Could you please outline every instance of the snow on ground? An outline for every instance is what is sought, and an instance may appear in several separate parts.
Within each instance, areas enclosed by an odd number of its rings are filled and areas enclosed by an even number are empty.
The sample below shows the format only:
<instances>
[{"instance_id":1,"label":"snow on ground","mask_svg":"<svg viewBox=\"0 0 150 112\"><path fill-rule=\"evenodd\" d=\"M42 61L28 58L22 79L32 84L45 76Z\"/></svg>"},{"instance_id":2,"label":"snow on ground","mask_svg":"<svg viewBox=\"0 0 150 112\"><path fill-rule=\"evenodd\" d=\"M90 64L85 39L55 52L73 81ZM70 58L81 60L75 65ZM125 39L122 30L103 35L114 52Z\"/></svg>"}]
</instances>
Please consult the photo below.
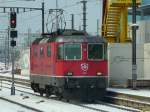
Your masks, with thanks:
<instances>
[{"instance_id":1,"label":"snow on ground","mask_svg":"<svg viewBox=\"0 0 150 112\"><path fill-rule=\"evenodd\" d=\"M106 90L110 91L120 93L132 95L139 96L147 97L150 98L150 89L145 90L141 89L134 90L126 88L109 88Z\"/></svg>"},{"instance_id":2,"label":"snow on ground","mask_svg":"<svg viewBox=\"0 0 150 112\"><path fill-rule=\"evenodd\" d=\"M112 108L112 107L110 107L103 105L103 107L105 109L105 111L108 111L108 112L126 112L123 110L120 109L120 110L116 110L116 108ZM102 109L101 106L99 106L99 104L89 104L87 106L93 107L93 108ZM119 106L123 108L127 108L127 107L124 107L124 106ZM134 109L136 112L140 110ZM128 108L128 109L133 109L133 108ZM107 108L105 109L105 108ZM107 109L107 110L106 110Z\"/></svg>"},{"instance_id":3,"label":"snow on ground","mask_svg":"<svg viewBox=\"0 0 150 112\"><path fill-rule=\"evenodd\" d=\"M8 102L3 100L0 100L0 112L36 112L34 111L33 111L23 108L22 107Z\"/></svg>"},{"instance_id":4,"label":"snow on ground","mask_svg":"<svg viewBox=\"0 0 150 112\"><path fill-rule=\"evenodd\" d=\"M6 72L4 73L9 72L11 71L11 67L6 66L6 69L5 67L5 63L0 62L0 71L1 73Z\"/></svg>"},{"instance_id":5,"label":"snow on ground","mask_svg":"<svg viewBox=\"0 0 150 112\"><path fill-rule=\"evenodd\" d=\"M0 76L12 77L11 71L7 71L9 72L0 72ZM29 76L23 76L15 74L14 77L16 78L25 79L29 80Z\"/></svg>"},{"instance_id":6,"label":"snow on ground","mask_svg":"<svg viewBox=\"0 0 150 112\"><path fill-rule=\"evenodd\" d=\"M0 97L9 99L10 100L15 101L22 104L38 109L44 112L98 112L98 111L86 108L87 107L91 107L98 109L102 109L109 112L109 111L112 112L127 112L120 109L117 109L103 105L95 104L84 104L82 105L87 106L85 107L83 107L78 105L70 104L66 102L54 100L53 99L49 99L42 97L29 94L25 93L23 93L16 91L16 95L15 96L11 96L10 93L10 89L2 88L2 91L0 91ZM2 103L4 102L0 102L0 104ZM6 106L2 107L5 108L5 107ZM11 111L14 112L16 111ZM6 108L7 110L7 107Z\"/></svg>"},{"instance_id":7,"label":"snow on ground","mask_svg":"<svg viewBox=\"0 0 150 112\"><path fill-rule=\"evenodd\" d=\"M100 104L83 104L84 106L88 107L97 108L95 109L100 109L104 108L106 110L112 110L110 111L115 112L119 109L116 110L116 108L109 107L104 105L105 104L101 104L101 107ZM25 91L32 94L36 94L32 91L34 90L31 90L31 87L30 89L28 88L29 89L21 88L25 86L18 86L20 87L17 86L18 84L16 86L18 87L16 88L22 91ZM117 106L120 107L128 109L132 109L132 108L121 106ZM9 85L4 84L1 86L10 87L10 85ZM125 111L119 110L119 112L123 112ZM9 83L11 82L3 81ZM134 109L137 111L139 110ZM37 96L38 94L36 92ZM55 97L54 95L53 97ZM113 104L112 103L112 105L113 105Z\"/></svg>"},{"instance_id":8,"label":"snow on ground","mask_svg":"<svg viewBox=\"0 0 150 112\"><path fill-rule=\"evenodd\" d=\"M3 76L12 77L11 70L11 66L8 67L8 69L5 69L5 64L0 62L0 76ZM25 79L29 80L29 76L24 76L15 74L15 78L18 78Z\"/></svg>"}]
</instances>

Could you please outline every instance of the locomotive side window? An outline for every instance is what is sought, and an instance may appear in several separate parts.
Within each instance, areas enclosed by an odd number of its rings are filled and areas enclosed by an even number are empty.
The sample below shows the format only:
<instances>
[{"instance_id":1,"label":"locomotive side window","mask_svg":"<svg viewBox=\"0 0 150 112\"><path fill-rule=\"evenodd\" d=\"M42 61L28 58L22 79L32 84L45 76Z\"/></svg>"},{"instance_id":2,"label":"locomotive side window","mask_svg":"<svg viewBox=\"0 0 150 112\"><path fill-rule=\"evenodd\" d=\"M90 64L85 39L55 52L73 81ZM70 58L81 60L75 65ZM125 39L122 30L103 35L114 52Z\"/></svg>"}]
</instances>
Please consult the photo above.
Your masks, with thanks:
<instances>
[{"instance_id":1,"label":"locomotive side window","mask_svg":"<svg viewBox=\"0 0 150 112\"><path fill-rule=\"evenodd\" d=\"M104 58L104 49L103 44L88 44L88 59L91 60L92 59L99 60Z\"/></svg>"},{"instance_id":2,"label":"locomotive side window","mask_svg":"<svg viewBox=\"0 0 150 112\"><path fill-rule=\"evenodd\" d=\"M34 56L37 56L37 50L38 49L34 48Z\"/></svg>"},{"instance_id":3,"label":"locomotive side window","mask_svg":"<svg viewBox=\"0 0 150 112\"><path fill-rule=\"evenodd\" d=\"M44 55L44 50L42 46L40 49L40 57L43 57Z\"/></svg>"},{"instance_id":4,"label":"locomotive side window","mask_svg":"<svg viewBox=\"0 0 150 112\"><path fill-rule=\"evenodd\" d=\"M68 60L80 60L81 58L81 45L79 44L65 44L64 47L65 55L65 59Z\"/></svg>"},{"instance_id":5,"label":"locomotive side window","mask_svg":"<svg viewBox=\"0 0 150 112\"><path fill-rule=\"evenodd\" d=\"M57 48L57 58L59 59L63 59L64 57L64 55L63 44L59 44Z\"/></svg>"},{"instance_id":6,"label":"locomotive side window","mask_svg":"<svg viewBox=\"0 0 150 112\"><path fill-rule=\"evenodd\" d=\"M47 56L50 57L51 55L51 46L49 44L47 47Z\"/></svg>"}]
</instances>

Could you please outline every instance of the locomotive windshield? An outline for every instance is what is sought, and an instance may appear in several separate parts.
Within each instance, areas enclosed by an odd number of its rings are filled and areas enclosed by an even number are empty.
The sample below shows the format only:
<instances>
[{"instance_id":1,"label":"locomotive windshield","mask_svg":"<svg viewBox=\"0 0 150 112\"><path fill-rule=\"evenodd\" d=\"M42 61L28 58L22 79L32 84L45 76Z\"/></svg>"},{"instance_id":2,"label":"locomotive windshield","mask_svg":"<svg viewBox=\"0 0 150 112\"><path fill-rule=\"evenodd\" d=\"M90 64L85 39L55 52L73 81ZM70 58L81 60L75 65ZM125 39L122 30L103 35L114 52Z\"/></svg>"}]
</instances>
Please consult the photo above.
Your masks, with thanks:
<instances>
[{"instance_id":1,"label":"locomotive windshield","mask_svg":"<svg viewBox=\"0 0 150 112\"><path fill-rule=\"evenodd\" d=\"M104 51L103 44L88 44L88 59L91 60L96 59L94 60L99 60L104 58Z\"/></svg>"},{"instance_id":2,"label":"locomotive windshield","mask_svg":"<svg viewBox=\"0 0 150 112\"><path fill-rule=\"evenodd\" d=\"M66 44L65 43L64 48L65 54L64 52L65 56L65 59L68 60L77 60L81 59L81 45L79 44Z\"/></svg>"},{"instance_id":3,"label":"locomotive windshield","mask_svg":"<svg viewBox=\"0 0 150 112\"><path fill-rule=\"evenodd\" d=\"M73 60L80 60L81 58L81 45L79 44L69 44L65 43L64 45L62 44L58 45L58 59Z\"/></svg>"}]
</instances>

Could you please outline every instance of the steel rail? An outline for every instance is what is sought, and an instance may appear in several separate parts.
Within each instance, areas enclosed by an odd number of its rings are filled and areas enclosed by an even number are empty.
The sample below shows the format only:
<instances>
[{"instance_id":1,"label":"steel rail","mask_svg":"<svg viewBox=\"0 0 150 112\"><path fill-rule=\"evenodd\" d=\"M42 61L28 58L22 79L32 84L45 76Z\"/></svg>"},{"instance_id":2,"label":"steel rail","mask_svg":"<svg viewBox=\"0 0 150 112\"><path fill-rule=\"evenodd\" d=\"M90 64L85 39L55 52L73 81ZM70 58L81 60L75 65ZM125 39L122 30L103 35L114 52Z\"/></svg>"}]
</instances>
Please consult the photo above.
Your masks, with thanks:
<instances>
[{"instance_id":1,"label":"steel rail","mask_svg":"<svg viewBox=\"0 0 150 112\"><path fill-rule=\"evenodd\" d=\"M141 110L142 111L150 111L150 103L136 100L133 100L125 98L110 96L105 96L106 100L107 98L106 102L107 102L115 104L129 107Z\"/></svg>"}]
</instances>

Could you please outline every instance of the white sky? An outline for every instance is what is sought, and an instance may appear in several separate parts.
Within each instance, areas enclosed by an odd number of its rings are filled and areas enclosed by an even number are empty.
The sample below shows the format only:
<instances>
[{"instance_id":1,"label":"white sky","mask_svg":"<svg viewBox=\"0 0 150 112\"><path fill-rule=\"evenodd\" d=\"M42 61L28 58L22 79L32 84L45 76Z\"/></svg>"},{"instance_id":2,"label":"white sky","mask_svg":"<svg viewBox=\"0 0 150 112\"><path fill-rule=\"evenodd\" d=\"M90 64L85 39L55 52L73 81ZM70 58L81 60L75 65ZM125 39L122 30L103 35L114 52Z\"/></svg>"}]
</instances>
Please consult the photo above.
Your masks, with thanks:
<instances>
[{"instance_id":1,"label":"white sky","mask_svg":"<svg viewBox=\"0 0 150 112\"><path fill-rule=\"evenodd\" d=\"M41 31L41 12L39 11L32 11L34 12L30 12L22 13L18 14L17 19L17 27L18 31L23 32L27 32L27 29L30 28L32 29L32 33L33 32ZM67 28L70 28L70 22L71 18L70 14L75 14L75 28L79 30L79 26L82 25L82 4L78 4L76 3L82 0L58 0L59 2L59 6L60 8L65 7L64 10L65 10L64 15L65 13L65 18L67 21ZM102 4L102 0L87 0L89 1L87 4L87 31L92 33L96 33L97 29L97 19L99 19L101 24L101 16L102 18L101 12ZM0 0L0 5L1 7L5 6L9 6L30 7L41 7L41 3L43 0L38 0L25 2L22 0ZM2 23L0 26L0 30L5 29L8 27L8 14L6 14L0 13L0 23ZM55 0L44 0L45 3L45 20L47 20L47 17L48 13L47 9L50 9L55 8ZM5 15L7 17L2 17Z\"/></svg>"}]
</instances>

